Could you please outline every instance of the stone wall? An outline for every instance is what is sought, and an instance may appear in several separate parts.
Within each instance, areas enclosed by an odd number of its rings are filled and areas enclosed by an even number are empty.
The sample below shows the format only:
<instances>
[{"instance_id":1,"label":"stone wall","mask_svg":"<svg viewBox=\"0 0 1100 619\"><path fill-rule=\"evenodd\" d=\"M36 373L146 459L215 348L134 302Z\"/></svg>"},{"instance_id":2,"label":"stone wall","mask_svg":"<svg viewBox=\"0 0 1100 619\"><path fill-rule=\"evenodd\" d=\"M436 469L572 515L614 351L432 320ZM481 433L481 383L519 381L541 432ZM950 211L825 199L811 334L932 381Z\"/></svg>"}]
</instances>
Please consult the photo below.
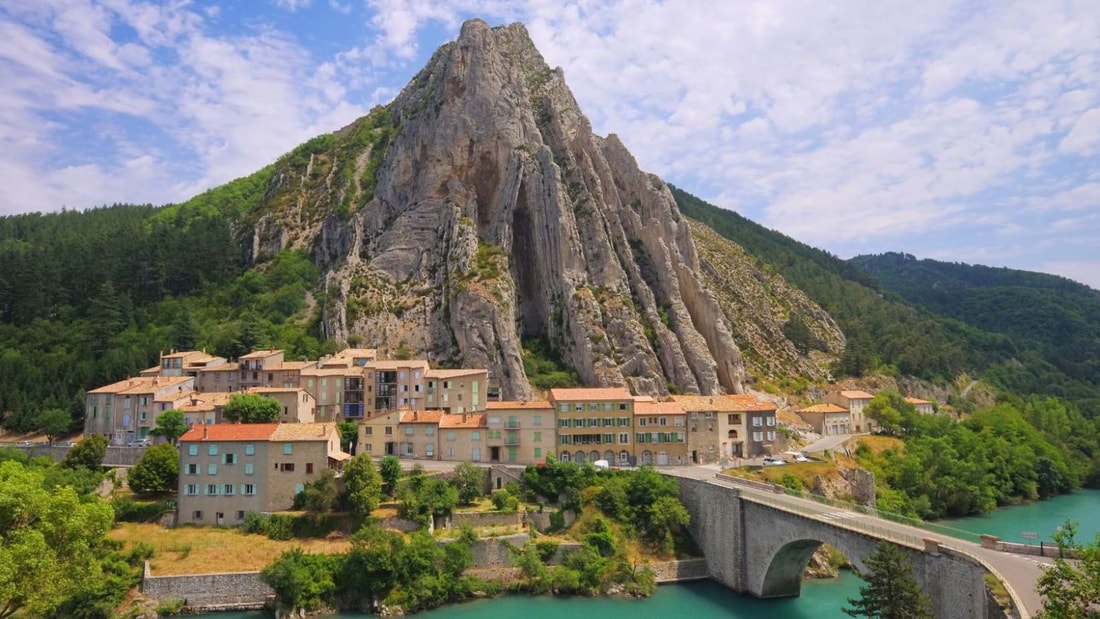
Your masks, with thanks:
<instances>
[{"instance_id":1,"label":"stone wall","mask_svg":"<svg viewBox=\"0 0 1100 619\"><path fill-rule=\"evenodd\" d=\"M146 596L161 601L173 599L181 600L194 609L262 608L274 595L273 590L261 581L258 572L222 573L194 575L164 576L152 576L147 562L141 589Z\"/></svg>"},{"instance_id":2,"label":"stone wall","mask_svg":"<svg viewBox=\"0 0 1100 619\"><path fill-rule=\"evenodd\" d=\"M467 523L475 527L508 526L515 526L520 524L523 514L517 511L512 513L496 512L457 512L452 514L451 519L451 527L458 528Z\"/></svg>"},{"instance_id":3,"label":"stone wall","mask_svg":"<svg viewBox=\"0 0 1100 619\"><path fill-rule=\"evenodd\" d=\"M654 571L657 583L669 583L708 579L708 575L706 559L689 559L685 560L658 562L652 563L647 566Z\"/></svg>"},{"instance_id":4,"label":"stone wall","mask_svg":"<svg viewBox=\"0 0 1100 619\"><path fill-rule=\"evenodd\" d=\"M701 480L679 478L679 498L692 516L689 528L690 533L706 557L707 570L710 577L729 588L740 592L745 590L742 583L743 565L742 533L743 529L740 499L736 491Z\"/></svg>"}]
</instances>

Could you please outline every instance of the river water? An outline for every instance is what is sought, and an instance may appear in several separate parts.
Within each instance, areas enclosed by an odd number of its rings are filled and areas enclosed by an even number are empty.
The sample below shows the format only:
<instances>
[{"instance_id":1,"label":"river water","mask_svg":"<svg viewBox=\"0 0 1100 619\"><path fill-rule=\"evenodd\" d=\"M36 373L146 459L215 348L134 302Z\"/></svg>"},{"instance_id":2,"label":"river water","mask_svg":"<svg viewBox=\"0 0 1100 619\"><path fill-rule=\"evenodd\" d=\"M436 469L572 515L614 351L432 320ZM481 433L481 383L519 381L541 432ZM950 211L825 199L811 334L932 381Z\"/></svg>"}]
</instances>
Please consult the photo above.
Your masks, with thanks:
<instances>
[{"instance_id":1,"label":"river water","mask_svg":"<svg viewBox=\"0 0 1100 619\"><path fill-rule=\"evenodd\" d=\"M415 615L421 619L503 619L517 617L525 619L573 619L584 615L605 619L667 619L671 617L690 617L694 619L837 619L848 617L841 610L847 598L856 597L861 580L850 573L843 571L839 579L805 580L800 598L761 600L738 594L710 581L660 586L652 597L643 599L506 596L454 605ZM1068 518L1078 522L1078 541L1092 542L1100 532L1100 490L1083 490L1073 494L1022 506L1003 508L983 516L947 521L940 523L962 530L996 535L1007 541L1029 542L1020 533L1036 533L1038 539L1050 540L1054 530ZM218 619L265 619L271 615L261 612L219 613L206 616ZM372 616L346 613L337 616L343 618Z\"/></svg>"}]
</instances>

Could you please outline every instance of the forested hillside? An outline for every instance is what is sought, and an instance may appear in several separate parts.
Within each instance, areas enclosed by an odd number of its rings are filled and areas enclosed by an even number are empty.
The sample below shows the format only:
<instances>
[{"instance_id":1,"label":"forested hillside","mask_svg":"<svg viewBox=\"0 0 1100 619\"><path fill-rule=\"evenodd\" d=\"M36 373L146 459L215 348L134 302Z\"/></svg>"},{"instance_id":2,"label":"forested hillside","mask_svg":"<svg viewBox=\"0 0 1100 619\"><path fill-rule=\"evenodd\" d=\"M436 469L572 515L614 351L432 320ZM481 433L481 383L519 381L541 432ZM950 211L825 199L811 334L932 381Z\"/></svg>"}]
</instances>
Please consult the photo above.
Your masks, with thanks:
<instances>
[{"instance_id":1,"label":"forested hillside","mask_svg":"<svg viewBox=\"0 0 1100 619\"><path fill-rule=\"evenodd\" d=\"M907 254L890 253L876 256L858 256L851 263L876 277L883 289L897 294L912 304L986 332L1000 334L1010 339L1017 351L1012 362L993 366L985 373L991 381L1010 391L1055 395L1073 401L1092 417L1100 413L1100 292L1066 278L1027 271L917 259Z\"/></svg>"},{"instance_id":2,"label":"forested hillside","mask_svg":"<svg viewBox=\"0 0 1100 619\"><path fill-rule=\"evenodd\" d=\"M229 357L267 343L284 347L291 356L317 355L323 345L315 335L317 322L307 312L307 296L318 273L308 258L287 251L271 260L263 271L246 271L242 243L234 237L232 220L249 206L260 202L270 171L266 170L210 191L183 204L166 207L119 205L79 212L22 215L0 218L0 393L0 409L7 429L28 430L40 412L54 407L69 411L77 428L83 415L83 390L121 379L156 363L159 351L197 347Z\"/></svg>"},{"instance_id":3,"label":"forested hillside","mask_svg":"<svg viewBox=\"0 0 1100 619\"><path fill-rule=\"evenodd\" d=\"M1073 402L1089 417L1100 415L1100 336L1100 305L1093 290L1062 278L984 267L972 271L949 264L942 272L930 265L914 269L912 278L893 275L878 280L884 269L865 270L859 261L848 262L755 223L731 211L711 205L680 189L672 188L682 213L715 229L800 288L834 317L848 339L848 347L837 370L854 377L871 370L938 380L949 379L963 371L976 374L1011 393L1058 396Z\"/></svg>"}]
</instances>

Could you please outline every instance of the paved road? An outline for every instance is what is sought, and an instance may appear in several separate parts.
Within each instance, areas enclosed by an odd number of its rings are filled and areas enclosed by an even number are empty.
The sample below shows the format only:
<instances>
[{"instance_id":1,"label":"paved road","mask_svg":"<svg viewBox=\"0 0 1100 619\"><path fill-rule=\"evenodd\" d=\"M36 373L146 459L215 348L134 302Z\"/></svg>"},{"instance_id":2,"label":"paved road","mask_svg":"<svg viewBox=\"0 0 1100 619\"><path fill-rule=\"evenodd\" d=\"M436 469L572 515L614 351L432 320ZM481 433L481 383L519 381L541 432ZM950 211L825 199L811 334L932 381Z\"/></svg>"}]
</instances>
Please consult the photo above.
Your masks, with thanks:
<instances>
[{"instance_id":1,"label":"paved road","mask_svg":"<svg viewBox=\"0 0 1100 619\"><path fill-rule=\"evenodd\" d=\"M842 434L844 435L836 435L824 436L808 446L801 450L808 453L815 453L827 450L834 451L837 447L850 439L860 435Z\"/></svg>"},{"instance_id":2,"label":"paved road","mask_svg":"<svg viewBox=\"0 0 1100 619\"><path fill-rule=\"evenodd\" d=\"M949 537L918 528L851 511L850 516L842 519L836 519L837 507L791 496L758 490L729 480L713 477L714 472L703 467L691 467L667 471L673 474L698 479L709 479L713 483L738 489L744 498L825 522L834 526L855 530L919 549L923 548L923 539L929 537L938 539L942 546L978 558L1002 578L1016 599L1018 606L1022 605L1022 619L1027 619L1041 609L1042 601L1036 590L1036 582L1042 572L1042 564L1051 562L1047 559L995 551L983 548L979 544Z\"/></svg>"}]
</instances>

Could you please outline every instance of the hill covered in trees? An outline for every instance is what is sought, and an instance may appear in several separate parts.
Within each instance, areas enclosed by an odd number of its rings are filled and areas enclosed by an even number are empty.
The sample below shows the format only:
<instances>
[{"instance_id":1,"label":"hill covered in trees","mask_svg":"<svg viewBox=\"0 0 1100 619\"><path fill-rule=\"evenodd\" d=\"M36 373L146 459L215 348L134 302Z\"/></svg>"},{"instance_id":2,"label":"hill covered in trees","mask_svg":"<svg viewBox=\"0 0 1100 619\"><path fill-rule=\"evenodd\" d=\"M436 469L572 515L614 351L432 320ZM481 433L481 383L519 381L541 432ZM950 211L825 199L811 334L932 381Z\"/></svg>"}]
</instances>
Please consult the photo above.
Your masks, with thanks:
<instances>
[{"instance_id":1,"label":"hill covered in trees","mask_svg":"<svg viewBox=\"0 0 1100 619\"><path fill-rule=\"evenodd\" d=\"M762 268L775 270L832 315L847 337L847 348L837 368L837 375L859 376L868 372L907 375L938 382L949 381L964 371L976 375L1012 394L1062 397L1078 406L1088 417L1100 416L1100 306L1097 291L1063 278L1036 273L915 260L897 254L846 261L760 225L736 213L708 203L680 189L672 188L681 212L735 242L760 261Z\"/></svg>"}]
</instances>

